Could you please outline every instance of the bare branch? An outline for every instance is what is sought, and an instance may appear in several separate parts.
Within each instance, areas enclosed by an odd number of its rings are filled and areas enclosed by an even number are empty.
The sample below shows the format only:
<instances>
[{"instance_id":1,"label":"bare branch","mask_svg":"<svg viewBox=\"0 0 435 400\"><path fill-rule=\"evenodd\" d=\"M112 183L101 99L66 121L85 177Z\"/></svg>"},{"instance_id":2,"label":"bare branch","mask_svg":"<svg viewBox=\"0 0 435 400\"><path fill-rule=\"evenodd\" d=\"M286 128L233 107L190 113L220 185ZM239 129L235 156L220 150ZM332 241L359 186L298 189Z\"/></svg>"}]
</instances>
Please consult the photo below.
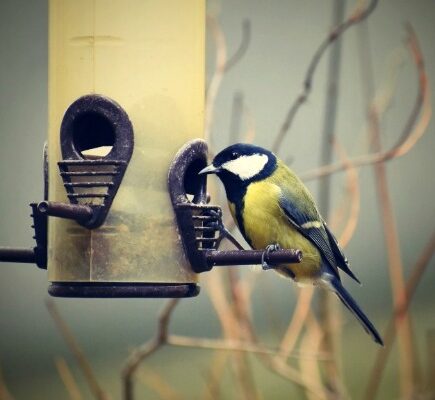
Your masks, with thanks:
<instances>
[{"instance_id":1,"label":"bare branch","mask_svg":"<svg viewBox=\"0 0 435 400\"><path fill-rule=\"evenodd\" d=\"M181 400L182 396L177 393L162 377L161 375L148 368L144 369L143 367L138 370L138 379L145 385L154 391L161 399L166 400Z\"/></svg>"},{"instance_id":2,"label":"bare branch","mask_svg":"<svg viewBox=\"0 0 435 400\"><path fill-rule=\"evenodd\" d=\"M211 140L211 129L213 118L215 101L224 74L227 57L227 53L225 37L216 18L211 16L207 16L207 23L215 43L216 51L216 60L215 69L211 79L206 94L206 96L204 130L204 140L209 144Z\"/></svg>"},{"instance_id":3,"label":"bare branch","mask_svg":"<svg viewBox=\"0 0 435 400\"><path fill-rule=\"evenodd\" d=\"M260 346L257 344L239 340L223 339L211 339L199 337L190 337L175 335L169 335L168 338L167 344L180 347L187 347L191 348L215 350L232 351L236 351L261 354L275 356L278 354L279 349L275 348L271 348L264 346ZM289 357L298 359L303 358L323 360L328 360L331 358L327 354L319 352L314 353L293 351L287 355Z\"/></svg>"},{"instance_id":4,"label":"bare branch","mask_svg":"<svg viewBox=\"0 0 435 400\"><path fill-rule=\"evenodd\" d=\"M310 316L307 320L307 332L303 337L301 343L301 349L313 349L317 350L320 349L322 342L323 331L315 319L310 312ZM315 382L319 387L323 386L318 362L314 359L308 359L302 360L300 358L299 363L301 373L304 378L308 377ZM305 390L307 399L312 400L316 400L319 398L312 395L314 394L306 390ZM329 397L326 391L320 399L326 399ZM341 398L337 396L336 398Z\"/></svg>"},{"instance_id":5,"label":"bare branch","mask_svg":"<svg viewBox=\"0 0 435 400\"><path fill-rule=\"evenodd\" d=\"M430 121L432 112L428 80L420 47L415 33L409 24L407 27L409 37L408 42L412 57L417 68L419 84L419 89L415 103L397 143L389 150L358 156L351 160L354 167L358 167L385 162L402 156L408 153L425 133ZM307 181L345 170L346 166L343 162L324 166L312 170L300 175L301 179Z\"/></svg>"},{"instance_id":6,"label":"bare branch","mask_svg":"<svg viewBox=\"0 0 435 400\"><path fill-rule=\"evenodd\" d=\"M214 40L216 49L216 63L214 72L210 80L209 86L206 92L204 140L211 144L211 128L213 120L215 102L224 74L236 65L245 54L249 45L251 33L250 24L250 20L244 20L242 24L242 39L239 48L231 58L227 60L227 50L225 37L218 21L214 16L207 16L207 22Z\"/></svg>"},{"instance_id":7,"label":"bare branch","mask_svg":"<svg viewBox=\"0 0 435 400\"><path fill-rule=\"evenodd\" d=\"M243 92L236 92L233 97L230 124L229 139L229 143L231 144L239 142L240 131L240 127L242 118L241 118L243 111Z\"/></svg>"},{"instance_id":8,"label":"bare branch","mask_svg":"<svg viewBox=\"0 0 435 400\"><path fill-rule=\"evenodd\" d=\"M292 352L310 311L311 301L314 294L314 288L305 288L299 290L296 306L286 332L284 335L280 345L279 357L282 357L285 361Z\"/></svg>"},{"instance_id":9,"label":"bare branch","mask_svg":"<svg viewBox=\"0 0 435 400\"><path fill-rule=\"evenodd\" d=\"M320 325L323 331L323 335L318 335L321 339L321 348L332 355L331 360L325 363L324 386L328 387L334 393L330 399L340 398L339 389L341 382L342 372L340 368L340 343L339 338L341 334L341 324L337 322L341 319L341 311L336 301L331 301L332 294L328 291L320 291L318 294L318 302ZM335 130L337 115L337 108L339 93L339 79L341 63L341 41L337 40L330 45L327 85L325 104L323 129L320 139L321 143L320 160L319 166L331 163L333 155L332 143L335 136ZM330 177L326 176L319 180L318 185L318 205L320 213L328 220L330 211L331 192ZM333 0L333 21L332 26L339 26L343 20L345 5L345 1L341 0Z\"/></svg>"},{"instance_id":10,"label":"bare branch","mask_svg":"<svg viewBox=\"0 0 435 400\"><path fill-rule=\"evenodd\" d=\"M244 339L247 335L247 328L245 322L249 317L249 311L248 298L244 292L244 288L240 281L238 271L234 269L227 269L227 273L232 301L232 310L237 321L237 338ZM247 400L258 399L259 395L253 377L250 365L249 359L246 354L236 353L235 356L237 363L237 373L244 396Z\"/></svg>"},{"instance_id":11,"label":"bare branch","mask_svg":"<svg viewBox=\"0 0 435 400\"><path fill-rule=\"evenodd\" d=\"M74 377L69 367L64 358L58 356L55 360L55 364L60 377L69 395L70 400L81 400L82 396L80 390Z\"/></svg>"},{"instance_id":12,"label":"bare branch","mask_svg":"<svg viewBox=\"0 0 435 400\"><path fill-rule=\"evenodd\" d=\"M388 267L394 306L401 304L406 293L403 263L400 250L400 246L397 225L390 193L385 163L377 163L373 165L375 174L375 182L377 193L388 261ZM412 323L409 316L405 315L402 322L397 321L396 326L399 333L399 356L398 360L400 376L400 392L402 397L408 398L413 395L416 385L415 369L416 363L416 355L413 342ZM380 123L381 119L377 108L371 104L368 108L368 117L370 140L373 151L378 153L382 152L381 133ZM369 86L373 86L373 78L371 72L370 64L364 62L368 69ZM411 132L412 127L405 126L405 131ZM369 104L369 98L366 103Z\"/></svg>"},{"instance_id":13,"label":"bare branch","mask_svg":"<svg viewBox=\"0 0 435 400\"><path fill-rule=\"evenodd\" d=\"M256 352L260 360L264 365L266 367L278 375L304 388L320 398L324 395L325 391L331 395L331 391L320 386L309 377L303 377L299 371L284 362L282 358L278 357L274 357L267 354ZM248 340L262 350L266 347L257 340L251 321L246 314L244 324L247 330Z\"/></svg>"},{"instance_id":14,"label":"bare branch","mask_svg":"<svg viewBox=\"0 0 435 400\"><path fill-rule=\"evenodd\" d=\"M249 19L245 19L242 23L242 38L240 44L238 48L231 58L228 59L224 67L224 71L227 72L231 69L242 59L246 52L249 46L251 38L251 23Z\"/></svg>"},{"instance_id":15,"label":"bare branch","mask_svg":"<svg viewBox=\"0 0 435 400\"><path fill-rule=\"evenodd\" d=\"M306 72L302 91L295 100L289 110L283 123L272 147L273 152L278 152L286 134L290 128L294 118L299 108L307 99L311 91L313 82L314 74L321 58L329 46L333 43L350 27L358 23L368 17L376 7L378 0L371 0L365 9L357 9L349 18L332 30L320 45L313 56Z\"/></svg>"},{"instance_id":16,"label":"bare branch","mask_svg":"<svg viewBox=\"0 0 435 400\"><path fill-rule=\"evenodd\" d=\"M335 140L333 144L342 162L347 164L347 185L350 196L350 206L349 215L344 228L339 237L339 242L343 248L349 243L356 229L358 222L360 207L360 198L359 181L358 172L349 159L343 147Z\"/></svg>"},{"instance_id":17,"label":"bare branch","mask_svg":"<svg viewBox=\"0 0 435 400\"><path fill-rule=\"evenodd\" d=\"M154 337L135 350L128 358L122 371L123 385L123 398L126 400L133 400L133 376L143 360L148 357L165 344L167 343L169 321L172 313L180 299L171 299L166 303L159 316L157 331Z\"/></svg>"},{"instance_id":18,"label":"bare branch","mask_svg":"<svg viewBox=\"0 0 435 400\"><path fill-rule=\"evenodd\" d=\"M397 333L396 325L397 321L401 322L411 303L414 295L424 273L435 251L435 231L412 268L411 273L406 283L406 294L402 303L397 305L394 310L393 314L387 326L384 336L385 347L379 350L366 388L364 399L369 400L375 399L382 377L385 367L387 361L391 352Z\"/></svg>"},{"instance_id":19,"label":"bare branch","mask_svg":"<svg viewBox=\"0 0 435 400\"><path fill-rule=\"evenodd\" d=\"M71 352L74 356L83 373L89 387L95 398L99 400L107 400L110 398L107 393L104 392L97 380L91 366L84 353L77 342L72 332L60 314L55 304L52 300L47 300L46 304L47 308L57 327L64 339Z\"/></svg>"},{"instance_id":20,"label":"bare branch","mask_svg":"<svg viewBox=\"0 0 435 400\"><path fill-rule=\"evenodd\" d=\"M220 397L220 385L222 382L221 378L224 373L228 358L229 354L224 352L216 352L210 365L210 369L204 375L205 385L205 389L203 395L199 398L207 400L218 400Z\"/></svg>"}]
</instances>

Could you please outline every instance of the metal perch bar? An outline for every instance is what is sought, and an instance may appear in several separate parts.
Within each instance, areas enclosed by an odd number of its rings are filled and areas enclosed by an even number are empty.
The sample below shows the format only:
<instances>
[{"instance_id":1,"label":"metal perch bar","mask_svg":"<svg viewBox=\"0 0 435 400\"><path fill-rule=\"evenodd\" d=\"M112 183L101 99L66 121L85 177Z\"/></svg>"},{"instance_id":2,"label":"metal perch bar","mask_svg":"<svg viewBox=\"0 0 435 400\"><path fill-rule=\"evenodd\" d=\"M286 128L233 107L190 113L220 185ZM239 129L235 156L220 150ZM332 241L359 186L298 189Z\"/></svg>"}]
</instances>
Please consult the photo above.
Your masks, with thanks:
<instances>
[{"instance_id":1,"label":"metal perch bar","mask_svg":"<svg viewBox=\"0 0 435 400\"><path fill-rule=\"evenodd\" d=\"M94 213L92 208L88 206L84 205L78 205L56 202L44 201L39 203L37 209L42 214L69 219L84 221L89 221L93 217Z\"/></svg>"},{"instance_id":2,"label":"metal perch bar","mask_svg":"<svg viewBox=\"0 0 435 400\"><path fill-rule=\"evenodd\" d=\"M36 258L35 253L33 249L21 248L0 248L0 262L5 262L28 263L36 263Z\"/></svg>"},{"instance_id":3,"label":"metal perch bar","mask_svg":"<svg viewBox=\"0 0 435 400\"><path fill-rule=\"evenodd\" d=\"M284 250L278 250L264 254L266 250L245 250L223 251L207 251L206 255L205 255L208 266L221 266L242 265L261 264L263 260L269 264L274 265L285 263L299 263L302 259L302 250L286 249Z\"/></svg>"}]
</instances>

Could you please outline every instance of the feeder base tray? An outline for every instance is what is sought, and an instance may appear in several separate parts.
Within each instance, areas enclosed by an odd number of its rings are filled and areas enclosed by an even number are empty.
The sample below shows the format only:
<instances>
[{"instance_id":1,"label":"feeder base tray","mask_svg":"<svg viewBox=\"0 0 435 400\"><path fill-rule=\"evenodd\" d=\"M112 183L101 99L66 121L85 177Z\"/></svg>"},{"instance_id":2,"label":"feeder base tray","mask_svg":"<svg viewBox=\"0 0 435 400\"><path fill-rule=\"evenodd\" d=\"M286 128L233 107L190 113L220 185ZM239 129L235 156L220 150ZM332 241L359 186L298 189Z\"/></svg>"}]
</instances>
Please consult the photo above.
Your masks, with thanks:
<instances>
[{"instance_id":1,"label":"feeder base tray","mask_svg":"<svg viewBox=\"0 0 435 400\"><path fill-rule=\"evenodd\" d=\"M81 298L174 298L193 297L199 295L200 287L194 283L184 284L159 284L137 283L88 283L52 282L48 288L48 292L51 296L58 297Z\"/></svg>"}]
</instances>

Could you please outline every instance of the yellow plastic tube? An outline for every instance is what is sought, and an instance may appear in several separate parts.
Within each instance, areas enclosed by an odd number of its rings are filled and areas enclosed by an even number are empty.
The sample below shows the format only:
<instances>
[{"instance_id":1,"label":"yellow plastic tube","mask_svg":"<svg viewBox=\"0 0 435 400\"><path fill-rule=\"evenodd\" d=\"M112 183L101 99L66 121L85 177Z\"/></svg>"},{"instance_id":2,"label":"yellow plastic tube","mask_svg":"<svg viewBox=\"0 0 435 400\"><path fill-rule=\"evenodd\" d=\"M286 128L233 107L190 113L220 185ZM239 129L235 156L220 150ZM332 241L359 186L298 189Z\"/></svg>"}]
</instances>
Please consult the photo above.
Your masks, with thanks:
<instances>
[{"instance_id":1,"label":"yellow plastic tube","mask_svg":"<svg viewBox=\"0 0 435 400\"><path fill-rule=\"evenodd\" d=\"M174 284L195 283L197 278L186 262L174 224L173 216L166 185L168 167L175 153L187 140L203 136L205 4L203 0L50 0L49 33L49 201L69 202L56 163L62 159L60 147L60 127L65 111L79 97L92 93L104 95L116 101L127 113L132 123L134 132L134 149L132 157L105 223L99 228L90 231L73 221L50 217L48 263L49 281L57 283L159 283Z\"/></svg>"}]
</instances>

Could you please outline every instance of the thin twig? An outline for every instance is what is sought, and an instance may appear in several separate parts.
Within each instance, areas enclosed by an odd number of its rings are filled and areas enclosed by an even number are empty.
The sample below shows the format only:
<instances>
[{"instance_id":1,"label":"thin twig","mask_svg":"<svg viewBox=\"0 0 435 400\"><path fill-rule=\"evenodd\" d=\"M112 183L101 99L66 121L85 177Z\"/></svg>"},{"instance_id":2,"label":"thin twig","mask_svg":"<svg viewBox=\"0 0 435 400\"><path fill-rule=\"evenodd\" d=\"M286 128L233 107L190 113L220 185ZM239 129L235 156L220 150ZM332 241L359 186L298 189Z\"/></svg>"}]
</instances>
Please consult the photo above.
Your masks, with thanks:
<instances>
[{"instance_id":1,"label":"thin twig","mask_svg":"<svg viewBox=\"0 0 435 400\"><path fill-rule=\"evenodd\" d=\"M225 37L217 20L214 16L207 16L207 25L210 30L215 43L216 53L215 69L210 81L210 83L206 93L205 116L204 125L204 140L211 145L211 128L213 119L215 100L217 96L223 76L225 72L225 68L227 57L227 51Z\"/></svg>"},{"instance_id":2,"label":"thin twig","mask_svg":"<svg viewBox=\"0 0 435 400\"><path fill-rule=\"evenodd\" d=\"M280 357L286 360L293 350L307 318L310 310L311 303L314 293L314 288L305 288L300 290L299 291L296 306L287 329L281 341L279 353L279 357Z\"/></svg>"},{"instance_id":3,"label":"thin twig","mask_svg":"<svg viewBox=\"0 0 435 400\"><path fill-rule=\"evenodd\" d=\"M435 231L412 268L410 275L406 283L406 294L403 303L397 304L383 336L385 347L379 350L373 367L370 376L366 389L364 399L369 400L374 400L376 396L382 377L385 367L387 361L391 352L397 333L396 325L397 321L401 322L409 307L419 284L435 251Z\"/></svg>"},{"instance_id":4,"label":"thin twig","mask_svg":"<svg viewBox=\"0 0 435 400\"><path fill-rule=\"evenodd\" d=\"M227 60L227 49L225 37L217 18L209 15L207 18L207 23L215 43L216 53L216 59L214 72L210 80L210 83L206 92L205 116L204 127L204 140L211 145L211 130L213 119L216 98L219 91L224 74L236 65L242 58L244 56L249 45L251 33L250 22L249 20L244 20L242 24L242 39L239 47L232 57Z\"/></svg>"},{"instance_id":5,"label":"thin twig","mask_svg":"<svg viewBox=\"0 0 435 400\"><path fill-rule=\"evenodd\" d=\"M243 292L243 287L240 283L238 272L236 269L228 269L227 274L233 306L233 312L238 324L236 325L237 329L237 338L243 339L247 337L247 330L244 322L249 318L248 299ZM247 400L258 399L259 395L253 377L248 355L240 353L236 353L235 356L237 363L237 367L240 385L241 385L244 395Z\"/></svg>"},{"instance_id":6,"label":"thin twig","mask_svg":"<svg viewBox=\"0 0 435 400\"><path fill-rule=\"evenodd\" d=\"M215 271L207 276L207 293L209 296L222 328L224 337L229 338L234 336L233 331L237 323L237 321L234 316L228 301L225 296L223 277L225 271L220 269Z\"/></svg>"},{"instance_id":7,"label":"thin twig","mask_svg":"<svg viewBox=\"0 0 435 400\"><path fill-rule=\"evenodd\" d=\"M325 391L328 395L332 394L330 390L321 386L319 386L315 379L312 378L311 375L303 376L299 371L292 367L282 362L282 361L269 358L264 358L263 361L266 366L268 366L271 371L282 377L295 383L302 388L311 393L318 398L323 398L325 395Z\"/></svg>"},{"instance_id":8,"label":"thin twig","mask_svg":"<svg viewBox=\"0 0 435 400\"><path fill-rule=\"evenodd\" d=\"M59 312L55 304L52 300L47 300L46 304L47 308L57 327L64 339L71 352L74 356L78 364L84 375L86 381L94 397L99 400L108 400L110 397L103 390L96 378L92 368L84 353L77 342L72 332Z\"/></svg>"},{"instance_id":9,"label":"thin twig","mask_svg":"<svg viewBox=\"0 0 435 400\"><path fill-rule=\"evenodd\" d=\"M69 367L64 358L60 357L56 357L55 362L56 368L61 379L68 393L70 400L81 400L82 396L80 390L76 381Z\"/></svg>"},{"instance_id":10,"label":"thin twig","mask_svg":"<svg viewBox=\"0 0 435 400\"><path fill-rule=\"evenodd\" d=\"M357 170L349 159L343 147L335 140L333 144L338 155L341 161L347 164L347 185L350 196L350 200L349 202L350 206L349 215L344 228L339 236L338 240L341 246L344 248L348 245L357 227L360 209L360 195L358 171Z\"/></svg>"},{"instance_id":11,"label":"thin twig","mask_svg":"<svg viewBox=\"0 0 435 400\"><path fill-rule=\"evenodd\" d=\"M368 17L376 7L378 0L371 0L365 9L358 9L352 13L350 17L341 24L332 30L320 45L313 56L306 72L302 92L297 97L290 108L271 149L275 152L279 151L286 134L290 128L294 118L300 106L305 103L311 91L313 82L314 74L323 55L329 46L335 41L350 27L358 23Z\"/></svg>"},{"instance_id":12,"label":"thin twig","mask_svg":"<svg viewBox=\"0 0 435 400\"><path fill-rule=\"evenodd\" d=\"M394 305L402 303L405 295L405 286L404 271L401 253L396 219L394 214L392 201L389 188L385 163L374 164L376 186L381 218L388 261L388 267ZM412 336L412 327L410 317L406 314L403 321L397 321L397 329L399 332L399 363L401 395L402 398L411 398L415 389L415 382L413 374L415 362L415 354ZM381 151L380 130L377 115L372 115L370 119L373 133L373 147L377 152Z\"/></svg>"},{"instance_id":13,"label":"thin twig","mask_svg":"<svg viewBox=\"0 0 435 400\"><path fill-rule=\"evenodd\" d=\"M243 108L243 93L239 92L236 92L233 97L232 107L231 112L230 126L229 135L229 144L231 144L239 142L241 122L242 118Z\"/></svg>"},{"instance_id":14,"label":"thin twig","mask_svg":"<svg viewBox=\"0 0 435 400\"><path fill-rule=\"evenodd\" d=\"M415 103L408 118L401 135L395 145L391 148L387 150L358 156L351 159L353 166L358 167L376 164L388 161L392 159L400 157L408 153L421 138L425 134L430 121L432 112L429 87L422 54L417 37L411 26L408 23L407 28L409 37L408 42L412 57L417 69L418 75L419 87ZM343 162L337 163L320 167L299 175L302 179L306 181L318 178L345 170L346 166Z\"/></svg>"},{"instance_id":15,"label":"thin twig","mask_svg":"<svg viewBox=\"0 0 435 400\"><path fill-rule=\"evenodd\" d=\"M246 53L248 49L250 43L251 37L251 23L249 19L245 19L242 23L242 38L238 48L231 58L229 58L225 64L224 68L224 72L227 72L235 66L243 57Z\"/></svg>"},{"instance_id":16,"label":"thin twig","mask_svg":"<svg viewBox=\"0 0 435 400\"><path fill-rule=\"evenodd\" d=\"M307 330L301 341L301 350L309 349L317 351L320 347L322 342L323 331L311 313L309 313L307 320ZM319 387L323 387L318 361L314 359L300 359L299 364L301 373L304 378L309 377L316 382ZM310 400L316 400L319 398L313 396L311 392L305 390L306 397ZM326 391L320 399L326 399L329 397Z\"/></svg>"},{"instance_id":17,"label":"thin twig","mask_svg":"<svg viewBox=\"0 0 435 400\"><path fill-rule=\"evenodd\" d=\"M218 317L223 330L223 335L226 340L239 340L240 338L239 323L235 315L234 311L225 295L225 290L223 278L226 272L227 271L216 271L208 276L208 292L214 308ZM239 381L244 378L241 374L240 365L240 359L238 359L236 363L231 364L234 369L235 374L238 379L243 391L243 382Z\"/></svg>"},{"instance_id":18,"label":"thin twig","mask_svg":"<svg viewBox=\"0 0 435 400\"><path fill-rule=\"evenodd\" d=\"M211 339L200 337L190 337L170 334L168 337L167 344L173 346L194 348L201 349L231 351L235 351L260 354L275 356L279 355L279 348L271 348L261 345L240 340L222 339ZM325 361L330 359L330 356L321 352L308 352L292 351L287 357L298 359L302 358L315 359Z\"/></svg>"},{"instance_id":19,"label":"thin twig","mask_svg":"<svg viewBox=\"0 0 435 400\"><path fill-rule=\"evenodd\" d=\"M222 382L222 378L221 378L224 373L227 362L228 356L229 356L228 352L216 352L211 363L210 364L210 368L205 375L205 389L203 395L199 398L209 400L218 400L220 397L220 385Z\"/></svg>"},{"instance_id":20,"label":"thin twig","mask_svg":"<svg viewBox=\"0 0 435 400\"><path fill-rule=\"evenodd\" d=\"M322 397L326 389L318 385L311 377L303 377L299 371L284 362L282 358L261 353L256 353L263 365L276 374L284 378L293 382L301 387L306 389L318 397ZM265 346L259 342L256 337L252 322L246 315L245 325L249 335L248 340L260 348L264 348ZM327 389L326 390L328 394L332 393Z\"/></svg>"},{"instance_id":21,"label":"thin twig","mask_svg":"<svg viewBox=\"0 0 435 400\"><path fill-rule=\"evenodd\" d=\"M137 372L138 380L152 390L158 395L160 399L167 400L181 400L183 397L178 393L163 379L161 375L155 372L151 369L142 367Z\"/></svg>"},{"instance_id":22,"label":"thin twig","mask_svg":"<svg viewBox=\"0 0 435 400\"><path fill-rule=\"evenodd\" d=\"M394 305L402 304L406 294L404 273L404 269L400 250L400 246L397 225L390 193L385 163L378 163L373 165L375 174L375 181L379 203L380 213L384 234L385 244L388 260L388 267ZM415 373L417 363L413 340L411 317L405 314L402 321L397 321L396 326L399 333L399 356L398 360L400 376L400 391L401 397L406 398L412 397L416 387L416 378ZM380 116L377 111L376 107L370 106L368 109L368 116L370 140L373 150L378 153L382 151L380 120ZM371 65L366 62L367 71L367 75L370 82L368 86L374 86L372 82L374 81L371 71Z\"/></svg>"},{"instance_id":23,"label":"thin twig","mask_svg":"<svg viewBox=\"0 0 435 400\"><path fill-rule=\"evenodd\" d=\"M161 347L166 344L168 335L168 327L171 315L180 299L171 299L164 306L159 315L158 327L154 337L136 349L128 358L122 371L123 387L123 396L124 400L133 400L134 397L133 392L133 376L143 360L148 357Z\"/></svg>"},{"instance_id":24,"label":"thin twig","mask_svg":"<svg viewBox=\"0 0 435 400\"><path fill-rule=\"evenodd\" d=\"M340 359L340 344L339 340L341 324L339 322L341 315L337 302L331 300L333 294L327 291L320 291L318 295L318 301L320 324L323 330L322 341L321 345L324 350L332 355L332 359L325 363L324 367L326 372L324 377L325 385L333 391L332 398L336 398L339 394L339 390L341 378ZM332 143L335 136L335 131L339 90L339 81L341 54L341 40L335 40L330 46L327 87L325 106L323 132L321 138L321 146L320 165L331 164L333 153ZM318 202L320 212L325 220L329 220L331 189L329 176L326 176L319 180ZM345 4L344 0L335 0L333 3L333 21L332 26L340 26L343 19Z\"/></svg>"}]
</instances>

